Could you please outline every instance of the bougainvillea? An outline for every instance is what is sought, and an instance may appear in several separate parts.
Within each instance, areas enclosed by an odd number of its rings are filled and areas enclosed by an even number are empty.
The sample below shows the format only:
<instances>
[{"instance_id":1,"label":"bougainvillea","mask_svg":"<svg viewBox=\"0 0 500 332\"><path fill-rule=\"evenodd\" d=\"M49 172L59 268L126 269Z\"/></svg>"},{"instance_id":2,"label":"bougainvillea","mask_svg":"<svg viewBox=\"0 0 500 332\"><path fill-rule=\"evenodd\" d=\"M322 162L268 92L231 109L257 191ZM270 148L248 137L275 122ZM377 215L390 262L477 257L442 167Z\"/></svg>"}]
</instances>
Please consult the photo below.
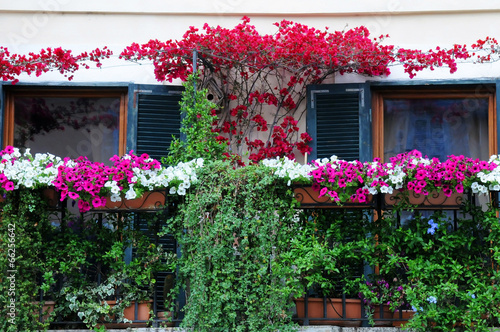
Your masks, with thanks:
<instances>
[{"instance_id":1,"label":"bougainvillea","mask_svg":"<svg viewBox=\"0 0 500 332\"><path fill-rule=\"evenodd\" d=\"M342 31L321 30L285 20L275 24L277 32L271 35L259 33L248 17L244 17L241 23L231 29L204 25L202 31L191 26L180 40L151 40L144 44L133 43L122 51L119 57L132 61L153 61L155 75L158 81L186 80L188 75L194 71L193 55L196 50L196 66L201 72L199 86L209 89L211 99L219 104L223 112L213 129L227 139L234 153L250 152L249 159L255 162L264 158L282 156L293 158L295 152L305 153L310 151L308 143L312 138L296 125L303 119L305 111L306 85L319 84L337 74L354 73L371 76L390 75L390 66L400 64L411 78L424 69L433 70L437 67L447 67L453 74L457 69L457 62L467 60L477 62L498 60L499 50L498 42L493 38L487 37L469 46L456 44L448 49L437 47L428 51L398 48L383 41L389 36L371 37L367 28L362 26ZM72 73L81 67L88 68L88 62L94 62L100 67L100 60L110 56L111 52L105 48L77 55L61 48L43 50L38 54L31 53L27 56L12 54L5 48L0 48L0 78L16 82L21 73L39 75L50 70L57 70L71 79Z\"/></svg>"},{"instance_id":2,"label":"bougainvillea","mask_svg":"<svg viewBox=\"0 0 500 332\"><path fill-rule=\"evenodd\" d=\"M101 60L110 57L113 53L106 47L101 49L97 48L90 52L84 52L75 56L71 50L66 50L60 47L56 48L50 48L43 49L38 53L30 53L27 55L11 54L7 48L0 46L0 78L4 81L12 80L12 83L18 83L18 76L24 73L30 75L34 73L37 77L44 73L55 70L62 74L70 80L73 78L73 73L82 67L87 69L90 68L89 63L94 63L98 68L102 65Z\"/></svg>"},{"instance_id":3,"label":"bougainvillea","mask_svg":"<svg viewBox=\"0 0 500 332\"><path fill-rule=\"evenodd\" d=\"M274 35L261 35L251 23L249 18L244 17L241 23L231 29L205 24L202 31L191 26L182 39L163 42L154 39L142 45L135 43L127 47L119 56L132 61L153 60L156 78L160 81L185 80L193 67L193 51L198 53L196 66L201 69L201 85L210 89L224 111L217 126L217 130L227 137L236 152L250 151L250 160L257 161L267 157L282 156L294 157L294 151L305 153L310 151L308 144L312 137L301 132L296 125L288 125L292 120L296 123L304 116L306 91L306 84L319 84L335 74L355 73L371 76L390 75L390 65L401 64L412 79L418 71L445 66L453 73L457 70L457 60L489 61L498 56L498 44L496 40L488 37L468 47L464 45L453 45L451 49L436 48L428 51L403 49L381 43L386 36L372 38L367 28L359 27L343 31L320 30L286 20L276 23L277 31Z\"/></svg>"}]
</instances>

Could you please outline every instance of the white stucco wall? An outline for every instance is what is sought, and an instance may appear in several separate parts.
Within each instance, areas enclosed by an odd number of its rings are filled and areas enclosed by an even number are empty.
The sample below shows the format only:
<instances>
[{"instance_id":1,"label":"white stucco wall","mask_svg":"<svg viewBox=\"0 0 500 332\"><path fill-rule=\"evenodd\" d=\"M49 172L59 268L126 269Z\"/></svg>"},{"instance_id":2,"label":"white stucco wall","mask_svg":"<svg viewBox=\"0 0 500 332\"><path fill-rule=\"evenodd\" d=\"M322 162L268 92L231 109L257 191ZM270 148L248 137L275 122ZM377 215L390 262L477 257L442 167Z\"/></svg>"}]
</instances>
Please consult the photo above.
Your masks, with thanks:
<instances>
[{"instance_id":1,"label":"white stucco wall","mask_svg":"<svg viewBox=\"0 0 500 332\"><path fill-rule=\"evenodd\" d=\"M243 15L248 15L261 33L273 33L276 29L271 23L286 19L318 28L328 27L332 30L340 30L361 25L367 26L374 36L389 34L387 42L402 47L428 49L435 46L448 47L455 43L470 44L476 40L488 36L500 38L500 2L493 0L423 0L419 1L397 0L378 1L368 0L347 1L315 0L305 1L221 0L205 1L185 0L181 1L151 0L134 1L124 0L26 0L20 1L0 0L0 44L17 53L38 52L41 48L59 46L77 52L107 45L117 55L107 62L102 69L81 70L74 76L76 82L122 82L155 83L152 67L147 65L138 65L118 60L117 56L125 47L133 42L143 43L151 39L178 39L191 25L201 28L205 22L230 28L235 26ZM420 73L416 79L447 79L493 77L500 77L500 64L496 63L476 65L460 64L457 73L450 75L448 69L439 69L433 72ZM22 77L22 81L66 81L60 74L53 73L38 77ZM402 68L395 66L389 80L408 80L408 76L402 72ZM338 78L337 82L363 81L364 77L347 76Z\"/></svg>"}]
</instances>

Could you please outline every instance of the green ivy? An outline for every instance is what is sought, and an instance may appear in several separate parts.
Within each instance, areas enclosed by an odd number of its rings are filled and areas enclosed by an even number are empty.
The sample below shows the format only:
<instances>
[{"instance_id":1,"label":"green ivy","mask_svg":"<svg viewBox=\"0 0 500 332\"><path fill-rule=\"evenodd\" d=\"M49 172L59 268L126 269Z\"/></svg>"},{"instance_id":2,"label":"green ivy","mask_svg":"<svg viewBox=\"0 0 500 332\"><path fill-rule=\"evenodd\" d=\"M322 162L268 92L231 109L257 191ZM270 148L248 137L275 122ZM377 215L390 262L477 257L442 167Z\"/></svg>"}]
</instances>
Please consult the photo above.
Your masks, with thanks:
<instances>
[{"instance_id":1,"label":"green ivy","mask_svg":"<svg viewBox=\"0 0 500 332\"><path fill-rule=\"evenodd\" d=\"M261 166L251 166L235 169L227 162L216 161L207 164L200 172L198 185L188 194L174 221L166 231L175 232L182 248L182 256L179 263L180 287L185 288L187 301L183 326L192 328L196 331L277 331L287 331L295 329L291 323L292 289L284 281L291 277L282 256L289 249L289 241L298 227L294 224L295 205L291 190L275 178L271 169Z\"/></svg>"},{"instance_id":2,"label":"green ivy","mask_svg":"<svg viewBox=\"0 0 500 332\"><path fill-rule=\"evenodd\" d=\"M34 331L46 328L50 319L43 323L39 323L39 317L41 305L36 304L40 290L37 281L38 275L41 270L42 263L39 258L43 251L43 237L51 228L46 205L40 191L22 189L10 193L2 207L2 221L0 225L0 268L2 276L0 282L0 331Z\"/></svg>"},{"instance_id":3,"label":"green ivy","mask_svg":"<svg viewBox=\"0 0 500 332\"><path fill-rule=\"evenodd\" d=\"M181 162L186 162L194 159L201 158L211 160L219 160L223 159L223 154L229 151L226 142L220 142L215 139L219 134L213 131L213 122L218 120L215 114L217 106L206 98L208 91L205 89L195 89L194 84L197 79L198 75L190 75L187 81L183 83L184 89L180 104L181 116L182 117L180 132L186 136L183 140L178 137L174 137L171 143L168 156L161 161L169 165L175 165Z\"/></svg>"}]
</instances>

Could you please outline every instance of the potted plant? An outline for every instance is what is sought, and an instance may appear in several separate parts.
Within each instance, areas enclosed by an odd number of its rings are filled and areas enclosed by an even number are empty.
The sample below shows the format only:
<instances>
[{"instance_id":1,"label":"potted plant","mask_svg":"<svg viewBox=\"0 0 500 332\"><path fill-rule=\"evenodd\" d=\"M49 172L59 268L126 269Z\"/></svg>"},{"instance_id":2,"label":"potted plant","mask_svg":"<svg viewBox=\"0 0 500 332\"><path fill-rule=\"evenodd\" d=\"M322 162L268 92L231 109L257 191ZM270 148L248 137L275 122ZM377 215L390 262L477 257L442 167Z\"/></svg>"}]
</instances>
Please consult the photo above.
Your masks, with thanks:
<instances>
[{"instance_id":1,"label":"potted plant","mask_svg":"<svg viewBox=\"0 0 500 332\"><path fill-rule=\"evenodd\" d=\"M156 283L155 274L165 263L168 268L171 256L166 254L162 248L153 244L146 235L133 227L131 218L110 214L103 218L73 218L53 234L51 242L57 252L49 251L47 260L55 262L51 266L47 265L44 275L44 286L47 290L59 280L63 283L56 299L56 314L71 320L80 320L89 327L97 328L106 323L129 323L135 319L145 321L149 320L151 294ZM142 303L146 305L146 316L142 315ZM127 251L133 251L132 257L127 260ZM139 309L139 316L135 316L136 302ZM62 259L55 260L58 254Z\"/></svg>"},{"instance_id":2,"label":"potted plant","mask_svg":"<svg viewBox=\"0 0 500 332\"><path fill-rule=\"evenodd\" d=\"M364 212L360 210L352 214L330 209L321 211L303 212L301 229L292 240L290 249L286 256L289 262L295 270L296 276L291 282L297 291L296 298L297 314L300 322L307 318L310 324L329 324L347 326L361 326L362 308L361 302L352 286L352 282L363 273L363 252L359 249L365 246L365 240L363 226L368 220ZM327 316L324 315L324 304L327 305Z\"/></svg>"},{"instance_id":3,"label":"potted plant","mask_svg":"<svg viewBox=\"0 0 500 332\"><path fill-rule=\"evenodd\" d=\"M393 314L397 309L401 309L406 303L404 288L402 282L396 277L392 278L381 275L372 275L369 282L364 278L360 278L359 287L359 297L362 299L365 306L365 311L371 325L374 326L392 326L392 322Z\"/></svg>"},{"instance_id":4,"label":"potted plant","mask_svg":"<svg viewBox=\"0 0 500 332\"><path fill-rule=\"evenodd\" d=\"M110 159L113 163L111 167L103 163L90 161L85 157L80 157L74 160L65 159L63 164L58 167L58 173L52 183L61 193L61 200L68 198L78 201L79 212L87 212L94 209L116 210L153 209L165 205L166 191L171 194L176 193L180 195L185 195L185 189L190 187L191 183L196 180L194 169L203 165L203 159L197 159L171 167L162 167L159 161L151 158L146 154L138 156L131 152L121 157L115 156ZM137 205L132 205L129 201L141 199L143 196L145 200ZM161 194L151 194L150 191L161 190Z\"/></svg>"}]
</instances>

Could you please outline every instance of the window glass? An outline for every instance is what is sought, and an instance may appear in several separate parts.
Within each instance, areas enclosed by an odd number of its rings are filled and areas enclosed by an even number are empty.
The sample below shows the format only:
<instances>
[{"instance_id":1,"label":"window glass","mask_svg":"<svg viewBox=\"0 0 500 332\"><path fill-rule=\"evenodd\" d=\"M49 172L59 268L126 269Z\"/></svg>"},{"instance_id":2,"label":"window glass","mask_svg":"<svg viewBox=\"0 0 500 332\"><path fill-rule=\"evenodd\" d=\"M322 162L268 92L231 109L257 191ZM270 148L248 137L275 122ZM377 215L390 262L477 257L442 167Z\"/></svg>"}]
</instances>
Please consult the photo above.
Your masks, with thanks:
<instances>
[{"instance_id":1,"label":"window glass","mask_svg":"<svg viewBox=\"0 0 500 332\"><path fill-rule=\"evenodd\" d=\"M21 148L30 148L32 153L49 152L62 157L71 157L86 156L92 161L108 162L112 156L119 153L120 106L121 102L120 96L98 97L35 96L37 97L20 95L13 98L14 111L13 142L14 146Z\"/></svg>"},{"instance_id":2,"label":"window glass","mask_svg":"<svg viewBox=\"0 0 500 332\"><path fill-rule=\"evenodd\" d=\"M436 157L443 161L450 155L463 155L467 157L478 158L485 160L489 159L489 139L488 126L489 98L384 98L383 103L384 112L383 116L384 126L383 140L384 144L384 160L388 161L391 156L415 149L420 151L430 158Z\"/></svg>"}]
</instances>

